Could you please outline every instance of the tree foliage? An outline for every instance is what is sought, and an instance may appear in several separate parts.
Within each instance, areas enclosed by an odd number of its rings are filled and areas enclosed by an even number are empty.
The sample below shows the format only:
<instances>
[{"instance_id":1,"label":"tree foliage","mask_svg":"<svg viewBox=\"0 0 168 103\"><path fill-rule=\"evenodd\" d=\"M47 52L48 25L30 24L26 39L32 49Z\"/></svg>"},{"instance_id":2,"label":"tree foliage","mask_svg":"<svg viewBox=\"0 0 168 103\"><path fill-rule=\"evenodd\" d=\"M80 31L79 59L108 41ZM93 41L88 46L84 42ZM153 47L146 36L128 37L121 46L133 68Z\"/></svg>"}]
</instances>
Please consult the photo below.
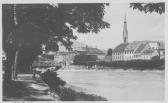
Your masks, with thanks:
<instances>
[{"instance_id":1,"label":"tree foliage","mask_svg":"<svg viewBox=\"0 0 168 103\"><path fill-rule=\"evenodd\" d=\"M41 53L41 44L43 44L47 45L47 50L55 50L57 51L59 49L57 44L59 43L63 44L66 48L70 50L71 48L72 43L71 39L77 39L77 38L73 33L73 29L80 33L88 33L90 32L97 33L101 30L99 29L107 28L110 26L108 22L103 21L103 17L105 13L104 9L106 4L100 3L93 3L89 4L85 3L86 4L58 4L58 6L53 6L49 4L3 4L2 7L3 34L3 49L5 52L7 56L8 66L9 66L7 70L11 68L14 63L15 58L16 54L16 51L19 51L19 55L20 57L19 61L21 64L21 60L24 65L30 65L37 55ZM17 25L16 26L16 21L14 20L14 16L15 17L17 21Z\"/></svg>"},{"instance_id":2,"label":"tree foliage","mask_svg":"<svg viewBox=\"0 0 168 103\"><path fill-rule=\"evenodd\" d=\"M150 13L155 12L161 14L165 12L165 3L161 2L159 3L130 3L130 7L134 9L137 9L143 12L148 13L149 12Z\"/></svg>"},{"instance_id":3,"label":"tree foliage","mask_svg":"<svg viewBox=\"0 0 168 103\"><path fill-rule=\"evenodd\" d=\"M37 44L46 43L47 39L55 36L55 40L56 38L58 42L60 42L68 48L72 43L69 39L76 39L77 37L73 35L73 30L71 29L75 29L80 33L86 33L91 32L98 33L101 29L109 27L109 25L107 22L103 21L104 11L105 4L59 4L58 7L54 7L48 4L17 4L16 7L16 13L18 24L17 28L14 24L13 18L13 10L14 8L12 4L5 4L7 5L3 5L3 33L4 39L5 41L7 37L12 38L8 36L10 34L17 39L15 43L13 44L19 44L18 42L22 42L20 44L24 44L28 43L33 44ZM14 30L18 32L16 34L15 36L13 32Z\"/></svg>"}]
</instances>

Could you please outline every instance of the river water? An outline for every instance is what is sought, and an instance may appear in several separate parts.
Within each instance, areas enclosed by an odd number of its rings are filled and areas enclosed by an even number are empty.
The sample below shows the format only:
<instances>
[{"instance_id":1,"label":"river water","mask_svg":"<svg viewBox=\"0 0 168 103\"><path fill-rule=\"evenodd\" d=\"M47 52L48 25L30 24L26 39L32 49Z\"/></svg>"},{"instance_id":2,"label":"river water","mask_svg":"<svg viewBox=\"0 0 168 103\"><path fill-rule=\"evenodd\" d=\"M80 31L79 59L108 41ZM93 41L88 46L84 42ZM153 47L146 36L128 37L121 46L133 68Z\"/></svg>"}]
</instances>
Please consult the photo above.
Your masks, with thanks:
<instances>
[{"instance_id":1,"label":"river water","mask_svg":"<svg viewBox=\"0 0 168 103\"><path fill-rule=\"evenodd\" d=\"M164 100L164 75L164 71L144 71L124 70L58 70L59 77L60 77L64 80L69 84L72 85L86 89L86 92L90 94L95 94L106 98L109 100L117 100L121 101L132 100Z\"/></svg>"}]
</instances>

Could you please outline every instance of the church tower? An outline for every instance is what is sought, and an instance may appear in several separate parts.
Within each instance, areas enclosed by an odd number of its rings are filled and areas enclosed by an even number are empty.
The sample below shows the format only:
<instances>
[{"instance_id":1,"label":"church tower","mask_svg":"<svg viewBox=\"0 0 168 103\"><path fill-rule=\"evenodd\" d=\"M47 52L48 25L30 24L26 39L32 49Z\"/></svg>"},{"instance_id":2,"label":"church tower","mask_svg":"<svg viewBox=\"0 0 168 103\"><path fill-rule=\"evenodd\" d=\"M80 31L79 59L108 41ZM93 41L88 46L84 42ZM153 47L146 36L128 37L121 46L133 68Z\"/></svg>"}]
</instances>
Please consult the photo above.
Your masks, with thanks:
<instances>
[{"instance_id":1,"label":"church tower","mask_svg":"<svg viewBox=\"0 0 168 103\"><path fill-rule=\"evenodd\" d=\"M126 15L125 13L124 21L123 34L123 41L124 43L128 43L128 33L127 26Z\"/></svg>"}]
</instances>

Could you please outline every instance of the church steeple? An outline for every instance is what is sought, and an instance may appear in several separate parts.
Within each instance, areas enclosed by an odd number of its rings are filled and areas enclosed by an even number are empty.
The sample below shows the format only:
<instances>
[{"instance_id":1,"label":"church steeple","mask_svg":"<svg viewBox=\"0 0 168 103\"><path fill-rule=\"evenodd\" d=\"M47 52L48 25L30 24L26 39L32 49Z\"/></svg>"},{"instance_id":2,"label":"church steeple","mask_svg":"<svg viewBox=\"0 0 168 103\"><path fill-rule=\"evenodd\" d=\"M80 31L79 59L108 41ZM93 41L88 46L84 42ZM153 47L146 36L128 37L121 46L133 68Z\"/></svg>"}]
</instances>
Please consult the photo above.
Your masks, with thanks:
<instances>
[{"instance_id":1,"label":"church steeple","mask_svg":"<svg viewBox=\"0 0 168 103\"><path fill-rule=\"evenodd\" d=\"M128 35L127 26L126 15L125 13L124 21L123 34L123 39L124 43L127 43L128 41Z\"/></svg>"}]
</instances>

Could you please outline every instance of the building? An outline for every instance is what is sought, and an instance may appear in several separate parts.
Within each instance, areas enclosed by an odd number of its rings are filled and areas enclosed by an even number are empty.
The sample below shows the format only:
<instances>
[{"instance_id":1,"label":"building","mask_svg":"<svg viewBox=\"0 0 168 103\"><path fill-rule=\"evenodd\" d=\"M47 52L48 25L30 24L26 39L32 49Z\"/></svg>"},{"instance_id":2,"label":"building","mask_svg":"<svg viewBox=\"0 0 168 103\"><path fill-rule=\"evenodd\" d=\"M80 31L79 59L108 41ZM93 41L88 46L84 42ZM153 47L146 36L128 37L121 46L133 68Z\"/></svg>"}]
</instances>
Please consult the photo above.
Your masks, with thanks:
<instances>
[{"instance_id":1,"label":"building","mask_svg":"<svg viewBox=\"0 0 168 103\"><path fill-rule=\"evenodd\" d=\"M51 52L51 51L46 53L44 47L43 50L44 50L43 53L45 53L41 56L43 57L47 55L50 57L54 58L53 60L58 63L62 64L63 65L68 65L66 66L73 64L74 62L75 57L78 55L86 57L94 57L98 58L93 61L100 61L104 60L105 54L105 52L104 51L97 48L94 48L87 45L79 42L77 41L73 41L72 48L73 49L69 51L63 46L59 45L59 51L55 52Z\"/></svg>"},{"instance_id":2,"label":"building","mask_svg":"<svg viewBox=\"0 0 168 103\"><path fill-rule=\"evenodd\" d=\"M106 56L105 59L106 62L117 61L121 61L138 60L150 60L154 57L158 57L157 56L161 59L164 58L164 44L163 42L153 41L140 41L128 42L128 33L127 26L126 15L124 20L123 35L123 43L120 44L113 49L112 54L111 56Z\"/></svg>"},{"instance_id":3,"label":"building","mask_svg":"<svg viewBox=\"0 0 168 103\"><path fill-rule=\"evenodd\" d=\"M158 50L160 59L164 59L165 57L165 46L164 42L159 42L159 46Z\"/></svg>"},{"instance_id":4,"label":"building","mask_svg":"<svg viewBox=\"0 0 168 103\"><path fill-rule=\"evenodd\" d=\"M74 63L83 63L94 62L103 61L105 56L105 53L101 50L97 48L89 47L85 46L87 47L83 47L83 52L81 52L77 55L76 55L74 59Z\"/></svg>"}]
</instances>

